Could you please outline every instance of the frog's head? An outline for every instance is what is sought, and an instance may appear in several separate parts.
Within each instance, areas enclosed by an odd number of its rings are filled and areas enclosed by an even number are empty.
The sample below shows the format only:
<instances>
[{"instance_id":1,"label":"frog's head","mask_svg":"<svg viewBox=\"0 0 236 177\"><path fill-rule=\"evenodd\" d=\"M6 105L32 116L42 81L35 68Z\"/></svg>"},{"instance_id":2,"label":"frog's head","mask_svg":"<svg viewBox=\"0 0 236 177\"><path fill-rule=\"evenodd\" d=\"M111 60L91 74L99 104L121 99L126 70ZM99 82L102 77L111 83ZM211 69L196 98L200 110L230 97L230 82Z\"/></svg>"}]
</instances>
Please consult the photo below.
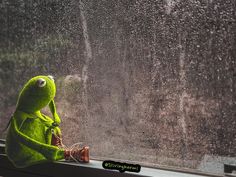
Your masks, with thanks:
<instances>
[{"instance_id":1,"label":"frog's head","mask_svg":"<svg viewBox=\"0 0 236 177\"><path fill-rule=\"evenodd\" d=\"M52 102L55 96L56 92L56 88L53 77L51 76L36 76L31 79L26 83L21 91L18 99L17 108L18 109L22 111L29 112L34 112L38 111L46 106L51 102Z\"/></svg>"}]
</instances>

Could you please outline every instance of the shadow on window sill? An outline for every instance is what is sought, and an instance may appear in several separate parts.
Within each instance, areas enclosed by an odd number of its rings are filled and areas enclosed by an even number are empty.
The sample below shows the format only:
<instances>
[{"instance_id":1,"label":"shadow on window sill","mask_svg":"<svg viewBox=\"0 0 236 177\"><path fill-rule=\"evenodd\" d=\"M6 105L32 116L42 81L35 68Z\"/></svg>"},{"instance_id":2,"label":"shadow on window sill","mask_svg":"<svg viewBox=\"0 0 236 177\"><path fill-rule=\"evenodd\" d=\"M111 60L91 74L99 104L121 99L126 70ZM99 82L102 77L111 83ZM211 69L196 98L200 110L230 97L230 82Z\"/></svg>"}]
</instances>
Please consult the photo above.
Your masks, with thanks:
<instances>
[{"instance_id":1,"label":"shadow on window sill","mask_svg":"<svg viewBox=\"0 0 236 177\"><path fill-rule=\"evenodd\" d=\"M112 176L119 177L148 177L146 176L153 177L205 177L210 175L197 174L193 174L177 171L165 169L159 169L144 167L142 167L140 173L133 173L129 172L121 173L119 171L103 169L102 165L102 161L96 160L91 160L89 164L84 164L62 161L55 162L49 163L44 163L35 165L25 168L19 169L14 167L8 159L5 153L5 145L0 142L0 176L7 177L68 177L66 176L73 177L83 176L96 177L114 177Z\"/></svg>"}]
</instances>

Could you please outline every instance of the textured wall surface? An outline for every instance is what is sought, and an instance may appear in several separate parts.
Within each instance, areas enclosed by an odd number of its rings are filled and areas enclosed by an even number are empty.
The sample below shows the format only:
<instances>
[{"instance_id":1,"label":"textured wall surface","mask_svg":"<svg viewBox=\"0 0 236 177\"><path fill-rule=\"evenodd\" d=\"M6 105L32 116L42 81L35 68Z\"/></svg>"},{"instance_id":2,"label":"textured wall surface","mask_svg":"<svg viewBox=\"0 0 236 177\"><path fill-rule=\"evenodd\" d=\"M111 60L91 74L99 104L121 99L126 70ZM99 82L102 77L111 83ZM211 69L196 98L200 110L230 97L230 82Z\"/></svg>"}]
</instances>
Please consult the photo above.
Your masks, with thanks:
<instances>
[{"instance_id":1,"label":"textured wall surface","mask_svg":"<svg viewBox=\"0 0 236 177\"><path fill-rule=\"evenodd\" d=\"M91 156L99 158L113 158L136 161L148 164L157 164L193 168L208 171L202 163L208 156L219 157L231 157L231 163L236 161L236 134L235 103L236 49L235 36L236 32L235 13L236 8L234 0L162 0L158 1L150 0L105 0L77 1L73 0L27 1L12 2L7 0L3 0L0 4L1 37L0 41L0 124L2 130L14 110L18 92L26 80L37 74L51 74L55 76L58 89L56 102L62 121L62 128L64 141L68 146L78 142L83 142L91 147ZM224 159L219 162L224 164Z\"/></svg>"}]
</instances>

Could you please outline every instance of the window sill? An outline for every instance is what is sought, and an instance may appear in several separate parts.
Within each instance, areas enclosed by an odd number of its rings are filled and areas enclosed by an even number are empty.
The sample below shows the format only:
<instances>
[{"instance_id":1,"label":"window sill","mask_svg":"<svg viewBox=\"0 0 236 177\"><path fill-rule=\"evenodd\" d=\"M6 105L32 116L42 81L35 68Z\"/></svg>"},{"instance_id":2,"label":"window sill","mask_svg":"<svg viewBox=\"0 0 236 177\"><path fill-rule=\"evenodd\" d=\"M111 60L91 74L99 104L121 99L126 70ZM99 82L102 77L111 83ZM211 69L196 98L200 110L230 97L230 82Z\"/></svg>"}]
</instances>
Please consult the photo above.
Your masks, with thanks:
<instances>
[{"instance_id":1,"label":"window sill","mask_svg":"<svg viewBox=\"0 0 236 177\"><path fill-rule=\"evenodd\" d=\"M34 165L33 166L21 169L15 168L8 159L5 154L3 154L4 150L4 146L1 146L0 150L0 176L14 177L18 176L31 177L64 177L69 175L71 177L85 176L94 177L110 177L114 176L119 177L205 177L210 175L197 174L193 174L171 170L159 169L154 168L142 167L140 173L133 173L129 172L121 173L119 171L103 169L102 165L102 161L92 160L87 164L67 162L65 161L60 161L52 163L46 163Z\"/></svg>"},{"instance_id":2,"label":"window sill","mask_svg":"<svg viewBox=\"0 0 236 177\"><path fill-rule=\"evenodd\" d=\"M61 161L52 163L47 163L35 165L27 168L22 169L18 169L12 166L12 165L7 158L5 154L0 154L0 176L10 176L14 177L18 176L31 177L64 177L70 175L70 177L78 177L78 175L93 177L110 177L114 176L119 177L146 177L144 176L153 177L207 177L203 175L191 174L187 173L170 171L144 167L142 167L140 173L131 173L129 172L121 173L117 171L103 169L101 161L91 160L90 164L80 164Z\"/></svg>"}]
</instances>

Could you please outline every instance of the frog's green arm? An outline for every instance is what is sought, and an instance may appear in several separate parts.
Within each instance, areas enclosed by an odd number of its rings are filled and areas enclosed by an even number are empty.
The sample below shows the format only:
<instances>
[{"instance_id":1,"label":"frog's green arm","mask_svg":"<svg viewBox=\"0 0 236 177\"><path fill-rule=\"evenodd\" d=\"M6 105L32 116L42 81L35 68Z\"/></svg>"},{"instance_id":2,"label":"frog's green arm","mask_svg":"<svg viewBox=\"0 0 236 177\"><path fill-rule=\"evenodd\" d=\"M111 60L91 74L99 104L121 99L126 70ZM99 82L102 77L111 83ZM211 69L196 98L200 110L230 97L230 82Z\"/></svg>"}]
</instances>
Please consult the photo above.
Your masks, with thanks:
<instances>
[{"instance_id":1,"label":"frog's green arm","mask_svg":"<svg viewBox=\"0 0 236 177\"><path fill-rule=\"evenodd\" d=\"M49 107L52 114L53 114L54 122L59 125L61 121L60 118L57 113L56 108L54 101L55 100L51 100L49 104Z\"/></svg>"},{"instance_id":2,"label":"frog's green arm","mask_svg":"<svg viewBox=\"0 0 236 177\"><path fill-rule=\"evenodd\" d=\"M41 143L27 136L21 132L19 130L16 124L16 121L14 117L11 122L12 125L10 126L13 126L11 130L12 130L17 139L22 143L31 148L39 152L47 158L48 160L53 161L57 160L64 159L64 150L62 150L57 147Z\"/></svg>"},{"instance_id":3,"label":"frog's green arm","mask_svg":"<svg viewBox=\"0 0 236 177\"><path fill-rule=\"evenodd\" d=\"M45 135L47 144L51 144L52 134L52 129L50 128L49 128L46 133ZM57 123L51 119L51 118L46 115L42 114L43 117L45 121L45 124L47 121L48 127L50 127L54 124L52 123ZM59 127L53 127L53 133L54 133L58 136L61 136L61 131Z\"/></svg>"}]
</instances>

